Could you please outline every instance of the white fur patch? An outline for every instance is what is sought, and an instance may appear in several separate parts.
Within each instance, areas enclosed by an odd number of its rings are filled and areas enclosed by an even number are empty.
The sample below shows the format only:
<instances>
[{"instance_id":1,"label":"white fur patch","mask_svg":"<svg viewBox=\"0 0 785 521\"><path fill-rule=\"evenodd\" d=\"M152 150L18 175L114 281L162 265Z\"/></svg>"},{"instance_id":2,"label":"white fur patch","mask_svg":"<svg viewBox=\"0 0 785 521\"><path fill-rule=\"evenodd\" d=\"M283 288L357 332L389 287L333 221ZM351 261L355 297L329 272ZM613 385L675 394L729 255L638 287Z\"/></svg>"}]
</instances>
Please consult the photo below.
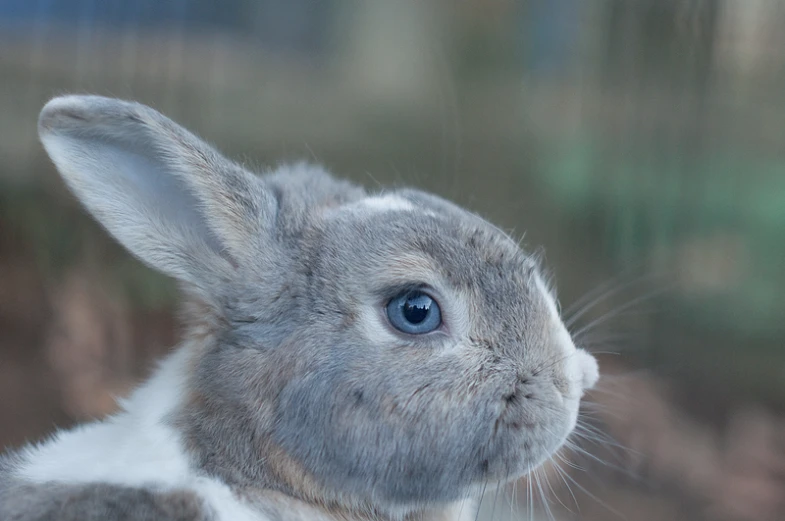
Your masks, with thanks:
<instances>
[{"instance_id":1,"label":"white fur patch","mask_svg":"<svg viewBox=\"0 0 785 521\"><path fill-rule=\"evenodd\" d=\"M105 420L56 433L49 441L27 449L25 462L17 472L19 477L36 483L57 482L80 484L89 483L104 483L132 487L154 487L160 490L191 490L204 499L212 509L217 519L223 521L267 521L266 517L250 508L234 496L228 486L217 480L196 474L191 467L178 433L167 424L167 417L182 401L185 370L188 362L189 350L183 347L166 359L152 378L121 403L124 411Z\"/></svg>"},{"instance_id":2,"label":"white fur patch","mask_svg":"<svg viewBox=\"0 0 785 521\"><path fill-rule=\"evenodd\" d=\"M384 196L368 197L358 202L359 205L365 208L375 211L407 211L414 210L414 206L407 200L394 195L386 195Z\"/></svg>"},{"instance_id":3,"label":"white fur patch","mask_svg":"<svg viewBox=\"0 0 785 521\"><path fill-rule=\"evenodd\" d=\"M355 212L361 215L368 215L387 212L416 212L417 215L435 217L437 214L425 207L417 206L411 202L399 196L392 194L387 195L371 196L348 204L340 207L338 211L343 212Z\"/></svg>"}]
</instances>

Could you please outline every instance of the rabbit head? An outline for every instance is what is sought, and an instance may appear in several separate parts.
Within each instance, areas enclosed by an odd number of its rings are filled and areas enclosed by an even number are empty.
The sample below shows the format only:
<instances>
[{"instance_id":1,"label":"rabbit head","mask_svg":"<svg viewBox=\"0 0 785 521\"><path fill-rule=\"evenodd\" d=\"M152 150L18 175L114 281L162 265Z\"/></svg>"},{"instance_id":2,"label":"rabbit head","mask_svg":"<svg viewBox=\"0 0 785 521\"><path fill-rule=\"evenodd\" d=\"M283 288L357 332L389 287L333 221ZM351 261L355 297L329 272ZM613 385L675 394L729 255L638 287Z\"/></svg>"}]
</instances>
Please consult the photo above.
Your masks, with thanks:
<instances>
[{"instance_id":1,"label":"rabbit head","mask_svg":"<svg viewBox=\"0 0 785 521\"><path fill-rule=\"evenodd\" d=\"M582 394L599 376L595 359L572 343L536 261L504 233L481 218L435 196L409 189L372 195L313 166L298 164L258 177L229 160L176 124L144 105L92 96L54 98L42 111L39 128L43 144L72 191L104 227L133 254L152 267L179 280L200 305L192 327L203 333L185 381L187 398L172 416L196 467L237 486L270 488L313 501L346 501L385 508L406 508L458 500L485 486L506 482L529 472L555 453L574 427Z\"/></svg>"}]
</instances>

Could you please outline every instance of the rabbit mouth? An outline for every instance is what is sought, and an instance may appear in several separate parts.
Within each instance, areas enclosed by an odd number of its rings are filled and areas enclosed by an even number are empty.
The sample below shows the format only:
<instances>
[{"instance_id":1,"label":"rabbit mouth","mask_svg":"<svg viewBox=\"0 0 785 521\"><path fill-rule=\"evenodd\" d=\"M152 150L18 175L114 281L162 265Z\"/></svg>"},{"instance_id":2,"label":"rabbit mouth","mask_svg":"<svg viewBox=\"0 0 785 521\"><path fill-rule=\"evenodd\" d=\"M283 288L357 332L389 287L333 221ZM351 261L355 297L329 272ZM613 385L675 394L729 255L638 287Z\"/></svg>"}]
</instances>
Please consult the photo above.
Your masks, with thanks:
<instances>
[{"instance_id":1,"label":"rabbit mouth","mask_svg":"<svg viewBox=\"0 0 785 521\"><path fill-rule=\"evenodd\" d=\"M552 393L528 390L524 387L519 386L501 396L501 411L494 422L493 429L493 439L501 446L507 447L500 459L505 462L497 468L486 462L481 463L481 472L485 480L497 478L500 483L512 481L530 473L549 459L563 446L574 427L577 417L577 403L573 409L573 400L565 400L554 388Z\"/></svg>"}]
</instances>

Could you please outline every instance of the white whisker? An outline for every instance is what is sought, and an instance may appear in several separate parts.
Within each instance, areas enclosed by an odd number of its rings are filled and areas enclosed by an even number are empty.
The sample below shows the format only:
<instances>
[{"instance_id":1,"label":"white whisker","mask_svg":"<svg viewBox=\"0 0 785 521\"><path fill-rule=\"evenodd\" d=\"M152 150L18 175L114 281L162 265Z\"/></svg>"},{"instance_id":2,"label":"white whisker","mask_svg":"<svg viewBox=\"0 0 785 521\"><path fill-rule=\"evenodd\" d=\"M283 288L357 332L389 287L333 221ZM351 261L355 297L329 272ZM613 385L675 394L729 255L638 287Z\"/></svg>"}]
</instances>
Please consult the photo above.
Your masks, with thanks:
<instances>
[{"instance_id":1,"label":"white whisker","mask_svg":"<svg viewBox=\"0 0 785 521\"><path fill-rule=\"evenodd\" d=\"M483 485L482 491L480 497L480 499L478 503L474 521L478 520L482 504L486 490L487 486L487 478Z\"/></svg>"},{"instance_id":2,"label":"white whisker","mask_svg":"<svg viewBox=\"0 0 785 521\"><path fill-rule=\"evenodd\" d=\"M628 519L622 513L608 505L603 501L584 487L573 478L569 474L565 473L564 476L565 477L583 492L593 499L599 504L609 511L625 521Z\"/></svg>"},{"instance_id":3,"label":"white whisker","mask_svg":"<svg viewBox=\"0 0 785 521\"><path fill-rule=\"evenodd\" d=\"M668 288L658 288L631 300L624 304L613 309L588 323L572 333L573 338L579 339L581 335L591 330L595 327L607 321L618 317L623 313L628 312L631 308L666 292Z\"/></svg>"},{"instance_id":4,"label":"white whisker","mask_svg":"<svg viewBox=\"0 0 785 521\"><path fill-rule=\"evenodd\" d=\"M554 489L548 477L548 473L546 471L543 475L545 483L550 491L552 496L556 499L561 506L571 513L573 513L571 509L565 505ZM549 461L552 465L555 469L557 465L552 456Z\"/></svg>"},{"instance_id":5,"label":"white whisker","mask_svg":"<svg viewBox=\"0 0 785 521\"><path fill-rule=\"evenodd\" d=\"M548 518L552 521L556 521L554 516L550 508L549 501L544 492L541 482L538 470L535 470L534 477L535 475L536 484L539 491L540 496L543 507Z\"/></svg>"},{"instance_id":6,"label":"white whisker","mask_svg":"<svg viewBox=\"0 0 785 521\"><path fill-rule=\"evenodd\" d=\"M571 496L572 497L577 511L580 512L580 508L577 499L574 494L571 487L565 478L564 475L566 471L554 460L553 463L557 473L563 482Z\"/></svg>"},{"instance_id":7,"label":"white whisker","mask_svg":"<svg viewBox=\"0 0 785 521\"><path fill-rule=\"evenodd\" d=\"M598 289L602 289L597 296L586 299L588 295L596 294L596 290L591 291L585 296L578 300L565 311L564 316L570 317L565 320L565 324L568 328L575 324L576 321L601 302L608 299L613 296L640 283L645 282L655 277L652 275L645 275L627 282L619 282L614 288L614 284L598 286ZM581 302L580 309L575 305ZM589 300L585 303L580 301Z\"/></svg>"}]
</instances>

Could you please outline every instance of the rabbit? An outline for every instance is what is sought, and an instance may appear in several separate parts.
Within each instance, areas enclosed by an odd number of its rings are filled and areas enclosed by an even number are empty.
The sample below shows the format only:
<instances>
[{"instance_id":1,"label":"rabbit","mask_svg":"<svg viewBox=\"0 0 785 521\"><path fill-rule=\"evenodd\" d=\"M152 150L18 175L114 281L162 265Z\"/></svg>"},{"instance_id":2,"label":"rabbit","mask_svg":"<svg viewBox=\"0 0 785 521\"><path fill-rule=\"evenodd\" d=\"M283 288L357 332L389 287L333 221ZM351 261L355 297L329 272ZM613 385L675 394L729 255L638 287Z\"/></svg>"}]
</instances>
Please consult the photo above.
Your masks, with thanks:
<instances>
[{"instance_id":1,"label":"rabbit","mask_svg":"<svg viewBox=\"0 0 785 521\"><path fill-rule=\"evenodd\" d=\"M562 321L552 287L545 280L539 257L525 253L511 237L479 216L437 196L409 188L372 194L309 163L294 163L257 176L156 111L139 103L86 95L54 97L43 108L37 125L43 146L73 194L106 230L140 261L180 282L185 298L183 341L120 406L121 411L105 419L55 433L49 440L10 451L0 458L0 520L216 521L377 520L464 521L475 517L479 494L527 474L554 454L574 428L582 395L600 375L595 357L575 345Z\"/></svg>"}]
</instances>

